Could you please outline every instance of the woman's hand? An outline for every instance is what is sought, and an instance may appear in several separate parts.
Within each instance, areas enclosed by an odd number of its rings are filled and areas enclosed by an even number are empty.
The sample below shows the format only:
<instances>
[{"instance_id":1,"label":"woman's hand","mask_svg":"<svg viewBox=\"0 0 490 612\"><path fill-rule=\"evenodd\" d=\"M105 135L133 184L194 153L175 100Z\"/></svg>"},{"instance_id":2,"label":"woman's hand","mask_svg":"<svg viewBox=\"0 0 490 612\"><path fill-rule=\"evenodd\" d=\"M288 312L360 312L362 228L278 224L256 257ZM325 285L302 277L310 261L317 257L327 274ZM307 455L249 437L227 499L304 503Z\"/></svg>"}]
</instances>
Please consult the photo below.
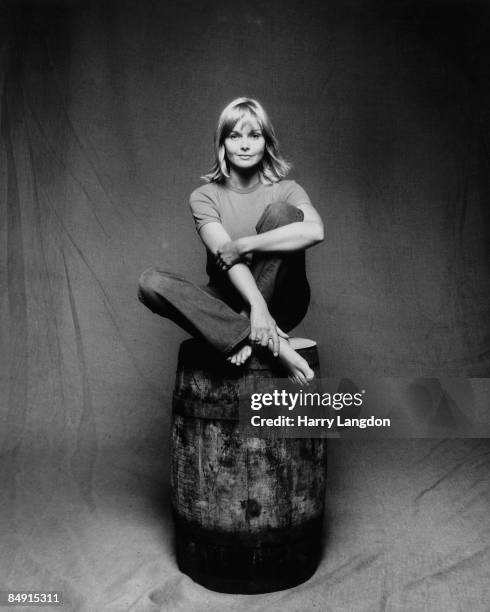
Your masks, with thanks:
<instances>
[{"instance_id":1,"label":"woman's hand","mask_svg":"<svg viewBox=\"0 0 490 612\"><path fill-rule=\"evenodd\" d=\"M264 304L252 306L250 312L250 316L251 332L249 336L251 341L264 347L268 347L273 352L274 356L278 356L279 352L279 336L287 340L288 335L283 332L276 324L269 312L266 304Z\"/></svg>"},{"instance_id":2,"label":"woman's hand","mask_svg":"<svg viewBox=\"0 0 490 612\"><path fill-rule=\"evenodd\" d=\"M218 268L223 271L226 271L236 264L243 260L243 255L241 250L239 240L235 241L231 240L217 249L216 262Z\"/></svg>"}]
</instances>

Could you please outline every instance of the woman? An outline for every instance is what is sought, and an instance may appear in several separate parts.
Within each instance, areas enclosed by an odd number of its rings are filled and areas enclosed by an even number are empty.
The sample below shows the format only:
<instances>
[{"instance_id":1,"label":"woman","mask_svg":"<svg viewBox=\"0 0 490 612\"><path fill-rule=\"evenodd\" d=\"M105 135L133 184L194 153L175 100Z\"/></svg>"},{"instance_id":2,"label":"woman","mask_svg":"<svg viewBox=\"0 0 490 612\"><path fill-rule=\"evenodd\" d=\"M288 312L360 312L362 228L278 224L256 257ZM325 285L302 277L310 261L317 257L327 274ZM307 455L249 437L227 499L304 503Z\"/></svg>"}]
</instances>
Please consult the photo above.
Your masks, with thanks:
<instances>
[{"instance_id":1,"label":"woman","mask_svg":"<svg viewBox=\"0 0 490 612\"><path fill-rule=\"evenodd\" d=\"M306 193L298 184L285 178L290 165L281 157L272 125L263 107L255 99L239 98L229 104L220 115L215 137L215 162L211 172L202 178L207 182L190 195L190 206L200 237L207 249L207 270L210 280L206 287L198 287L180 275L152 268L144 272L140 279L139 299L154 312L173 320L194 336L203 338L226 355L231 363L240 366L251 356L253 346L268 348L282 363L289 378L297 384L306 385L315 376L308 364L290 345L286 333L300 322L306 313L310 294L305 272L304 255L305 249L323 240L323 224Z\"/></svg>"}]
</instances>

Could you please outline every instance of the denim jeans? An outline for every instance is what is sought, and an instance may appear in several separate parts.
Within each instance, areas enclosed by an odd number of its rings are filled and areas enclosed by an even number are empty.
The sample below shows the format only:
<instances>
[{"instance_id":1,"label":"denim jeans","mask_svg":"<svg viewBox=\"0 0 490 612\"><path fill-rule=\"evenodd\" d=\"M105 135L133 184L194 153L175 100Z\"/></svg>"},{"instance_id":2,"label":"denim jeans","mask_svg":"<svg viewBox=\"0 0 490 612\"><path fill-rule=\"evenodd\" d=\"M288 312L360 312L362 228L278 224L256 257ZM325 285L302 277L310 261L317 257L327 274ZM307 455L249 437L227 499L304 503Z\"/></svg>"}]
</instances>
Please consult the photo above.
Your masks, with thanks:
<instances>
[{"instance_id":1,"label":"denim jeans","mask_svg":"<svg viewBox=\"0 0 490 612\"><path fill-rule=\"evenodd\" d=\"M151 311L173 321L193 336L205 340L216 349L225 354L231 353L250 335L250 323L248 317L240 313L244 306L244 301L229 279L225 271L211 274L209 285L199 286L189 281L182 275L156 268L149 268L140 276L138 297ZM283 331L288 332L300 322L306 313L311 295L305 271L305 254L303 250L289 253L254 253L249 266L258 288L265 300L272 316ZM268 205L255 227L259 234L296 221L303 221L303 212L292 204L278 202Z\"/></svg>"}]
</instances>

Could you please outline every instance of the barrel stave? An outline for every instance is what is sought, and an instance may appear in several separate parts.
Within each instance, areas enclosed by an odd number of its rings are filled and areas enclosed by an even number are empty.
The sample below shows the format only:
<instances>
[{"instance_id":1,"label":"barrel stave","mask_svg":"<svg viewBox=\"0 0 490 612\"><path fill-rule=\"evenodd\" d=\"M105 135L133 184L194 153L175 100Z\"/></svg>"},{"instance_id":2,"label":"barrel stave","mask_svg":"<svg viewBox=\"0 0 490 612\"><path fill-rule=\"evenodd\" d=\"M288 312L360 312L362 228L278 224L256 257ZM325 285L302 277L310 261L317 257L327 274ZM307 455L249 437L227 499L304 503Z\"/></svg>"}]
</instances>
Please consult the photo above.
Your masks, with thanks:
<instances>
[{"instance_id":1,"label":"barrel stave","mask_svg":"<svg viewBox=\"0 0 490 612\"><path fill-rule=\"evenodd\" d=\"M173 404L171 470L171 495L176 531L177 557L180 569L208 588L224 592L241 593L261 593L290 587L305 581L315 570L320 558L326 472L326 441L322 439L245 437L240 429L238 421L240 399L257 390L264 391L274 386L276 363L252 362L245 371L225 367L222 357L189 340L181 346ZM319 375L316 351L308 350L308 358Z\"/></svg>"}]
</instances>

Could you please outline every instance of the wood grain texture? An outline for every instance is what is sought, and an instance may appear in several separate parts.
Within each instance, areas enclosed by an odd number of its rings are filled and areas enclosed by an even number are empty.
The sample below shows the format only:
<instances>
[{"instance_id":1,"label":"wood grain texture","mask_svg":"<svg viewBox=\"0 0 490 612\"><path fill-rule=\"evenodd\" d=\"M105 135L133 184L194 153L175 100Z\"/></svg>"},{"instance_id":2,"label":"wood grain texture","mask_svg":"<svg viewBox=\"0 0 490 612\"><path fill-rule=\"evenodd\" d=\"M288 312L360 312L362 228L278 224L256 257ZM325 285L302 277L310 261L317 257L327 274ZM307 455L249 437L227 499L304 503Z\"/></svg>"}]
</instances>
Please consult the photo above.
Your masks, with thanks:
<instances>
[{"instance_id":1,"label":"wood grain texture","mask_svg":"<svg viewBox=\"0 0 490 612\"><path fill-rule=\"evenodd\" d=\"M246 369L228 368L223 359L192 339L183 343L180 353L174 397L174 411L172 423L171 480L172 499L177 535L177 555L180 568L203 585L222 591L251 593L271 591L292 586L308 578L314 571L319 560L326 473L326 441L321 439L263 438L245 436L239 428L238 417L239 400L254 390L270 388L278 374L266 359L255 358ZM302 351L319 375L316 347Z\"/></svg>"}]
</instances>

